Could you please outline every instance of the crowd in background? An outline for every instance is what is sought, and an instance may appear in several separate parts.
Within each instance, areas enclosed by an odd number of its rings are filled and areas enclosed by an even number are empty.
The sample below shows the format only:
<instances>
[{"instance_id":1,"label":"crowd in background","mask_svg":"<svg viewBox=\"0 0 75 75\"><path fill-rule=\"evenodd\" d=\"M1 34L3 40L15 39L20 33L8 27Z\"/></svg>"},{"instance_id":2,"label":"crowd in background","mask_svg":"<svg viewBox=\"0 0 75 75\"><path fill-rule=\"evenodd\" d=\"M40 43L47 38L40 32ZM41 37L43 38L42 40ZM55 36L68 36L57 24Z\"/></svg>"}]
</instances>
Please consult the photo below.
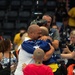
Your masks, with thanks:
<instances>
[{"instance_id":1,"label":"crowd in background","mask_svg":"<svg viewBox=\"0 0 75 75\"><path fill-rule=\"evenodd\" d=\"M12 40L8 38L7 39L5 38L1 35L0 38L0 75L29 75L32 71L32 75L39 75L36 73L41 72L37 70L33 71L34 70L33 68L37 68L34 65L34 64L38 65L43 64L48 66L48 68L50 67L50 71L48 75L74 75L75 73L75 4L71 4L69 8L67 2L70 0L64 1L66 0L56 0L58 1L57 6L54 11L56 13L52 14L48 13L43 14L41 18L40 19L40 15L33 19L33 18L31 19L29 23L28 28L22 27L19 29L19 33L16 33L14 36L13 40ZM33 59L33 53L39 48L40 48L45 52L42 60L42 57L41 59L42 61L36 60L35 61L36 55ZM46 75L47 75L45 71L44 71L38 74L41 75L44 73ZM27 66L31 69L32 68L32 69L30 72L27 68ZM47 68L43 66L44 70L45 69ZM30 64L31 64L33 65L29 65ZM49 70L49 68L48 70L47 73Z\"/></svg>"}]
</instances>

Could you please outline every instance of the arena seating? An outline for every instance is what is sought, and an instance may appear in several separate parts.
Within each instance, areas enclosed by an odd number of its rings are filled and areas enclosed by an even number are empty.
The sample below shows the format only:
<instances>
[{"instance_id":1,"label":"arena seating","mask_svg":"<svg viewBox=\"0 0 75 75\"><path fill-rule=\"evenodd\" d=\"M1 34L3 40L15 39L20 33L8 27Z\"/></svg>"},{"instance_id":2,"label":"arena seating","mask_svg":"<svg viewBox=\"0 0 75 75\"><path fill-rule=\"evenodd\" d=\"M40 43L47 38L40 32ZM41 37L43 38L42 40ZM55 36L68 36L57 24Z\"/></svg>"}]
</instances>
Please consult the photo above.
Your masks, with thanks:
<instances>
[{"instance_id":1,"label":"arena seating","mask_svg":"<svg viewBox=\"0 0 75 75\"><path fill-rule=\"evenodd\" d=\"M51 11L53 15L55 10L56 4L56 0L0 0L0 34L5 35L6 35L6 33L7 31L9 36L10 35L9 32L14 32L11 34L18 32L16 31L20 28L18 27L24 26L25 23L25 27L28 27L30 23L32 20L37 18L37 17L41 18L41 16L45 13L49 13L50 12L51 14ZM13 35L12 39L14 37Z\"/></svg>"}]
</instances>

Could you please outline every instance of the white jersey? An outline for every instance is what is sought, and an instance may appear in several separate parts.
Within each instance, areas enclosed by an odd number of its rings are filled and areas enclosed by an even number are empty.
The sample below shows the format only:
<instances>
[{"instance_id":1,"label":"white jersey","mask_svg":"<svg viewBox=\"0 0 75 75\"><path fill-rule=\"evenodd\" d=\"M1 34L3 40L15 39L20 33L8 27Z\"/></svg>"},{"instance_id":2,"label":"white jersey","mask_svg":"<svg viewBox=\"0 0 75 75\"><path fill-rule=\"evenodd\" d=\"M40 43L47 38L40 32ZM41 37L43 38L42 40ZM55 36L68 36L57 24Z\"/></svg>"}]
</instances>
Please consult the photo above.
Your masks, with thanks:
<instances>
[{"instance_id":1,"label":"white jersey","mask_svg":"<svg viewBox=\"0 0 75 75\"><path fill-rule=\"evenodd\" d=\"M34 59L32 57L33 54L30 54L26 52L26 51L21 48L23 47L20 47L20 49L18 59L18 64L16 69L14 75L23 75L22 68L22 64L25 64L23 63L27 64L34 63ZM27 37L26 40L28 40Z\"/></svg>"}]
</instances>

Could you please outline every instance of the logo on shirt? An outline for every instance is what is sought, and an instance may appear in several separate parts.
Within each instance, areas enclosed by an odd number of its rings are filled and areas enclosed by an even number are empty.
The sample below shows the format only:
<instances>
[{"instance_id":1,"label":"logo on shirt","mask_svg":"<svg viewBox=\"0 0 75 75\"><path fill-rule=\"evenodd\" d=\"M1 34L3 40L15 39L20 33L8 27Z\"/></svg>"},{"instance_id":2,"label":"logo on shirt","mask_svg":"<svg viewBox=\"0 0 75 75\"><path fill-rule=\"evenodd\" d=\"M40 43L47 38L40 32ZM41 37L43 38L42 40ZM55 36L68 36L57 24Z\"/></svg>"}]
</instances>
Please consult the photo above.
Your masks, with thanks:
<instances>
[{"instance_id":1,"label":"logo on shirt","mask_svg":"<svg viewBox=\"0 0 75 75\"><path fill-rule=\"evenodd\" d=\"M40 47L37 45L36 46L32 47L36 49Z\"/></svg>"}]
</instances>

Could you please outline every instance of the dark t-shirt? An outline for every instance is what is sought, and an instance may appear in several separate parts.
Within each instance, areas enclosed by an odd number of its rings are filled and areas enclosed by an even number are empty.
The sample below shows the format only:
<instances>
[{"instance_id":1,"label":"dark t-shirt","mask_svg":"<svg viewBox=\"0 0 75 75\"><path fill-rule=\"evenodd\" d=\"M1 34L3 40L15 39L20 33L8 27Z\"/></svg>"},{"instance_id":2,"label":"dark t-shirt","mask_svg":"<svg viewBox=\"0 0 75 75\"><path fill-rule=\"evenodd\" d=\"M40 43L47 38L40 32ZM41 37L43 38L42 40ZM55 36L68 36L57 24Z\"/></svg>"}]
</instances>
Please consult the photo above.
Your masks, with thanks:
<instances>
[{"instance_id":1,"label":"dark t-shirt","mask_svg":"<svg viewBox=\"0 0 75 75\"><path fill-rule=\"evenodd\" d=\"M68 62L66 66L68 67L69 65L74 64L75 64L75 60L71 59L68 59ZM74 46L73 45L69 45L71 46L68 46L72 53L73 49L74 51Z\"/></svg>"}]
</instances>

